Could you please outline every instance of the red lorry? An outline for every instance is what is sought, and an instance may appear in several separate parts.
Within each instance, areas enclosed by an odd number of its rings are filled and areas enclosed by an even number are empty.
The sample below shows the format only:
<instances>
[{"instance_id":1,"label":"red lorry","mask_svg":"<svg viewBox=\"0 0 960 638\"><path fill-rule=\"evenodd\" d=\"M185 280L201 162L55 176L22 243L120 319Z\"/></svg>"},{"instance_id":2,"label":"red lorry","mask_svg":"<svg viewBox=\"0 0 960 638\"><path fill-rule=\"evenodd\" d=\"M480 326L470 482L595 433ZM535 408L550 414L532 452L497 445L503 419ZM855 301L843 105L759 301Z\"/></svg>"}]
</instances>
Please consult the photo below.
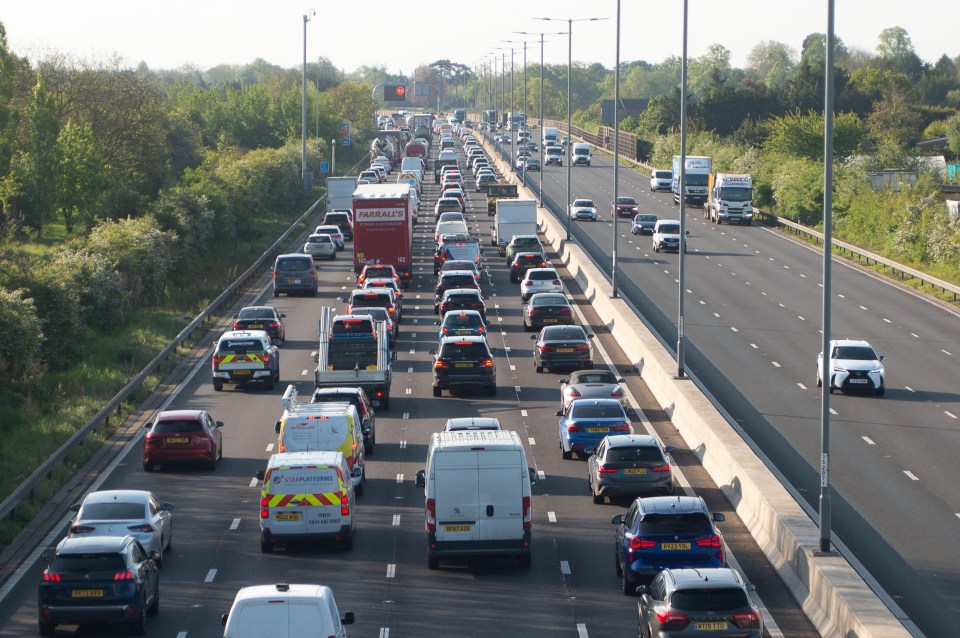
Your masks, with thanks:
<instances>
[{"instance_id":1,"label":"red lorry","mask_svg":"<svg viewBox=\"0 0 960 638\"><path fill-rule=\"evenodd\" d=\"M410 184L360 184L353 193L354 225L353 241L355 271L358 275L365 265L393 265L400 277L402 287L408 287L412 273L411 255L414 217L410 195Z\"/></svg>"}]
</instances>

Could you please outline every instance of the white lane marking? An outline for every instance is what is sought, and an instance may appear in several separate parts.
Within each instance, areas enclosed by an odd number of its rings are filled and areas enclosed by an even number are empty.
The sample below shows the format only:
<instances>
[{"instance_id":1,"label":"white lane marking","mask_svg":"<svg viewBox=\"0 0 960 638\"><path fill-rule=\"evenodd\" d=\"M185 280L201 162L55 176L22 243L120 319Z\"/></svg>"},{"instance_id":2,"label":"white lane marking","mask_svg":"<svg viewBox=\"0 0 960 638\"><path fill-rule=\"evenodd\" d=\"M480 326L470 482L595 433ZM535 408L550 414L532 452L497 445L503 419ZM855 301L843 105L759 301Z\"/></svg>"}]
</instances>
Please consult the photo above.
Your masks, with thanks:
<instances>
[{"instance_id":1,"label":"white lane marking","mask_svg":"<svg viewBox=\"0 0 960 638\"><path fill-rule=\"evenodd\" d=\"M805 318L802 316L798 316L798 319L802 321L805 321Z\"/></svg>"},{"instance_id":2,"label":"white lane marking","mask_svg":"<svg viewBox=\"0 0 960 638\"><path fill-rule=\"evenodd\" d=\"M533 437L529 437L528 440L529 445L534 446L536 445L535 438Z\"/></svg>"},{"instance_id":3,"label":"white lane marking","mask_svg":"<svg viewBox=\"0 0 960 638\"><path fill-rule=\"evenodd\" d=\"M862 436L862 439L869 445L876 445L874 441L868 437L866 436Z\"/></svg>"},{"instance_id":4,"label":"white lane marking","mask_svg":"<svg viewBox=\"0 0 960 638\"><path fill-rule=\"evenodd\" d=\"M577 623L578 638L588 638L588 634L585 623Z\"/></svg>"},{"instance_id":5,"label":"white lane marking","mask_svg":"<svg viewBox=\"0 0 960 638\"><path fill-rule=\"evenodd\" d=\"M386 572L386 578L393 578L395 577L396 569L396 564L388 564Z\"/></svg>"},{"instance_id":6,"label":"white lane marking","mask_svg":"<svg viewBox=\"0 0 960 638\"><path fill-rule=\"evenodd\" d=\"M511 371L516 371L516 365L514 364L510 364L510 367Z\"/></svg>"},{"instance_id":7,"label":"white lane marking","mask_svg":"<svg viewBox=\"0 0 960 638\"><path fill-rule=\"evenodd\" d=\"M781 367L779 363L775 361L773 361L771 362L773 366L779 368Z\"/></svg>"},{"instance_id":8,"label":"white lane marking","mask_svg":"<svg viewBox=\"0 0 960 638\"><path fill-rule=\"evenodd\" d=\"M416 338L417 334L418 333L411 333L411 338Z\"/></svg>"},{"instance_id":9,"label":"white lane marking","mask_svg":"<svg viewBox=\"0 0 960 638\"><path fill-rule=\"evenodd\" d=\"M565 575L570 575L571 571L570 566L568 561L560 561L560 566L561 572Z\"/></svg>"},{"instance_id":10,"label":"white lane marking","mask_svg":"<svg viewBox=\"0 0 960 638\"><path fill-rule=\"evenodd\" d=\"M838 415L838 414L833 408L829 408L829 412L833 415Z\"/></svg>"},{"instance_id":11,"label":"white lane marking","mask_svg":"<svg viewBox=\"0 0 960 638\"><path fill-rule=\"evenodd\" d=\"M272 452L275 446L275 443L270 443L272 444L268 444L266 448L266 452Z\"/></svg>"},{"instance_id":12,"label":"white lane marking","mask_svg":"<svg viewBox=\"0 0 960 638\"><path fill-rule=\"evenodd\" d=\"M242 519L238 518L234 518L229 528L231 530L237 530Z\"/></svg>"},{"instance_id":13,"label":"white lane marking","mask_svg":"<svg viewBox=\"0 0 960 638\"><path fill-rule=\"evenodd\" d=\"M731 330L734 332L739 332L737 328L733 326L731 326Z\"/></svg>"},{"instance_id":14,"label":"white lane marking","mask_svg":"<svg viewBox=\"0 0 960 638\"><path fill-rule=\"evenodd\" d=\"M187 638L187 634L188 635L186 631L181 631L180 633L179 631L176 637L177 638Z\"/></svg>"},{"instance_id":15,"label":"white lane marking","mask_svg":"<svg viewBox=\"0 0 960 638\"><path fill-rule=\"evenodd\" d=\"M402 415L402 419L409 419L410 413L408 412L404 412Z\"/></svg>"},{"instance_id":16,"label":"white lane marking","mask_svg":"<svg viewBox=\"0 0 960 638\"><path fill-rule=\"evenodd\" d=\"M551 511L548 511L547 514L548 522L555 523L557 522L557 518L555 512Z\"/></svg>"},{"instance_id":17,"label":"white lane marking","mask_svg":"<svg viewBox=\"0 0 960 638\"><path fill-rule=\"evenodd\" d=\"M859 305L859 308L866 311L868 308L862 305Z\"/></svg>"},{"instance_id":18,"label":"white lane marking","mask_svg":"<svg viewBox=\"0 0 960 638\"><path fill-rule=\"evenodd\" d=\"M701 305L705 305L705 301L701 300L698 300L698 303Z\"/></svg>"},{"instance_id":19,"label":"white lane marking","mask_svg":"<svg viewBox=\"0 0 960 638\"><path fill-rule=\"evenodd\" d=\"M212 583L214 580L218 571L219 570L215 568L211 568L208 572L204 580L205 583Z\"/></svg>"},{"instance_id":20,"label":"white lane marking","mask_svg":"<svg viewBox=\"0 0 960 638\"><path fill-rule=\"evenodd\" d=\"M802 383L798 382L797 384L800 389L802 390L806 390L808 388Z\"/></svg>"},{"instance_id":21,"label":"white lane marking","mask_svg":"<svg viewBox=\"0 0 960 638\"><path fill-rule=\"evenodd\" d=\"M845 298L845 295L841 294L838 294L838 297L841 298Z\"/></svg>"},{"instance_id":22,"label":"white lane marking","mask_svg":"<svg viewBox=\"0 0 960 638\"><path fill-rule=\"evenodd\" d=\"M520 393L521 391L521 387L519 386L514 386L516 393Z\"/></svg>"},{"instance_id":23,"label":"white lane marking","mask_svg":"<svg viewBox=\"0 0 960 638\"><path fill-rule=\"evenodd\" d=\"M538 479L541 480L545 480L546 476L545 475L545 471L541 470L538 470L537 475L538 473Z\"/></svg>"},{"instance_id":24,"label":"white lane marking","mask_svg":"<svg viewBox=\"0 0 960 638\"><path fill-rule=\"evenodd\" d=\"M409 352L411 353L409 354L416 354L416 353L415 349L411 349Z\"/></svg>"},{"instance_id":25,"label":"white lane marking","mask_svg":"<svg viewBox=\"0 0 960 638\"><path fill-rule=\"evenodd\" d=\"M308 370L305 369L300 372L301 376L304 376L308 374Z\"/></svg>"},{"instance_id":26,"label":"white lane marking","mask_svg":"<svg viewBox=\"0 0 960 638\"><path fill-rule=\"evenodd\" d=\"M715 312L713 314L716 318L720 318L720 317L719 313Z\"/></svg>"},{"instance_id":27,"label":"white lane marking","mask_svg":"<svg viewBox=\"0 0 960 638\"><path fill-rule=\"evenodd\" d=\"M778 305L782 308L785 308L785 305L783 303L779 303L778 301Z\"/></svg>"},{"instance_id":28,"label":"white lane marking","mask_svg":"<svg viewBox=\"0 0 960 638\"><path fill-rule=\"evenodd\" d=\"M412 373L414 372L414 368L412 367L408 367L407 371L408 373Z\"/></svg>"},{"instance_id":29,"label":"white lane marking","mask_svg":"<svg viewBox=\"0 0 960 638\"><path fill-rule=\"evenodd\" d=\"M915 390L908 386L904 386L907 391L911 392L915 392Z\"/></svg>"},{"instance_id":30,"label":"white lane marking","mask_svg":"<svg viewBox=\"0 0 960 638\"><path fill-rule=\"evenodd\" d=\"M399 526L400 524L401 515L399 514L394 514L392 517L392 526Z\"/></svg>"},{"instance_id":31,"label":"white lane marking","mask_svg":"<svg viewBox=\"0 0 960 638\"><path fill-rule=\"evenodd\" d=\"M806 275L801 273L800 276L802 278L806 278Z\"/></svg>"},{"instance_id":32,"label":"white lane marking","mask_svg":"<svg viewBox=\"0 0 960 638\"><path fill-rule=\"evenodd\" d=\"M957 419L958 417L952 413L946 410L944 411L946 415L953 419Z\"/></svg>"},{"instance_id":33,"label":"white lane marking","mask_svg":"<svg viewBox=\"0 0 960 638\"><path fill-rule=\"evenodd\" d=\"M521 408L520 413L522 417L527 417L528 415L527 411Z\"/></svg>"},{"instance_id":34,"label":"white lane marking","mask_svg":"<svg viewBox=\"0 0 960 638\"><path fill-rule=\"evenodd\" d=\"M404 440L401 440L399 443L399 447L400 449L404 449L406 447L406 443L408 443Z\"/></svg>"},{"instance_id":35,"label":"white lane marking","mask_svg":"<svg viewBox=\"0 0 960 638\"><path fill-rule=\"evenodd\" d=\"M412 393L412 388L406 388L405 390L405 394L407 395L411 395Z\"/></svg>"},{"instance_id":36,"label":"white lane marking","mask_svg":"<svg viewBox=\"0 0 960 638\"><path fill-rule=\"evenodd\" d=\"M389 638L389 628L380 628L379 637L380 638Z\"/></svg>"},{"instance_id":37,"label":"white lane marking","mask_svg":"<svg viewBox=\"0 0 960 638\"><path fill-rule=\"evenodd\" d=\"M418 318L414 318L413 321L413 323L418 323ZM415 337L416 335L414 332L412 336Z\"/></svg>"},{"instance_id":38,"label":"white lane marking","mask_svg":"<svg viewBox=\"0 0 960 638\"><path fill-rule=\"evenodd\" d=\"M944 349L940 349L942 350L940 351L949 356L951 356L951 352L948 351Z\"/></svg>"},{"instance_id":39,"label":"white lane marking","mask_svg":"<svg viewBox=\"0 0 960 638\"><path fill-rule=\"evenodd\" d=\"M887 323L892 323L891 320L887 319L888 318L883 318L883 321Z\"/></svg>"},{"instance_id":40,"label":"white lane marking","mask_svg":"<svg viewBox=\"0 0 960 638\"><path fill-rule=\"evenodd\" d=\"M396 476L396 481L398 484L403 482L404 477L403 473L398 473Z\"/></svg>"},{"instance_id":41,"label":"white lane marking","mask_svg":"<svg viewBox=\"0 0 960 638\"><path fill-rule=\"evenodd\" d=\"M919 481L919 478L911 472L906 470L905 469L904 473L907 477L914 481Z\"/></svg>"},{"instance_id":42,"label":"white lane marking","mask_svg":"<svg viewBox=\"0 0 960 638\"><path fill-rule=\"evenodd\" d=\"M755 343L751 343L750 346L754 349L758 349L758 347Z\"/></svg>"},{"instance_id":43,"label":"white lane marking","mask_svg":"<svg viewBox=\"0 0 960 638\"><path fill-rule=\"evenodd\" d=\"M252 478L249 484L249 487L257 487L258 485L258 479L254 477L255 478Z\"/></svg>"},{"instance_id":44,"label":"white lane marking","mask_svg":"<svg viewBox=\"0 0 960 638\"><path fill-rule=\"evenodd\" d=\"M910 334L915 338L920 338L919 335L916 334L911 332Z\"/></svg>"},{"instance_id":45,"label":"white lane marking","mask_svg":"<svg viewBox=\"0 0 960 638\"><path fill-rule=\"evenodd\" d=\"M507 353L513 352L510 346L505 346L504 351ZM506 332L504 332L500 333L504 336L506 336Z\"/></svg>"}]
</instances>

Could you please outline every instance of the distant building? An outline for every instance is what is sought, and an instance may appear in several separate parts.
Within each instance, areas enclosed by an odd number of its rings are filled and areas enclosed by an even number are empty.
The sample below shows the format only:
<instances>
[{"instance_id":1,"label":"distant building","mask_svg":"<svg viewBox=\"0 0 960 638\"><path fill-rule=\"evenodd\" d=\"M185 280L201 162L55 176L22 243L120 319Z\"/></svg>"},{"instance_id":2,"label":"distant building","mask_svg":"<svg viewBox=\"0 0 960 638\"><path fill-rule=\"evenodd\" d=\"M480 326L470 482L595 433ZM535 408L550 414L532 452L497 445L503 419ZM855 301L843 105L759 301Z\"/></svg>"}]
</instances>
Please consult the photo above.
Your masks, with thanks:
<instances>
[{"instance_id":1,"label":"distant building","mask_svg":"<svg viewBox=\"0 0 960 638\"><path fill-rule=\"evenodd\" d=\"M929 154L934 152L947 150L948 146L948 137L939 137L928 140L921 141L915 145L921 152Z\"/></svg>"},{"instance_id":2,"label":"distant building","mask_svg":"<svg viewBox=\"0 0 960 638\"><path fill-rule=\"evenodd\" d=\"M649 101L647 98L632 99L622 99L621 97L617 115L621 122L626 117L638 118L641 113L647 108ZM602 100L600 118L603 125L614 127L614 100L611 99L607 100Z\"/></svg>"}]
</instances>

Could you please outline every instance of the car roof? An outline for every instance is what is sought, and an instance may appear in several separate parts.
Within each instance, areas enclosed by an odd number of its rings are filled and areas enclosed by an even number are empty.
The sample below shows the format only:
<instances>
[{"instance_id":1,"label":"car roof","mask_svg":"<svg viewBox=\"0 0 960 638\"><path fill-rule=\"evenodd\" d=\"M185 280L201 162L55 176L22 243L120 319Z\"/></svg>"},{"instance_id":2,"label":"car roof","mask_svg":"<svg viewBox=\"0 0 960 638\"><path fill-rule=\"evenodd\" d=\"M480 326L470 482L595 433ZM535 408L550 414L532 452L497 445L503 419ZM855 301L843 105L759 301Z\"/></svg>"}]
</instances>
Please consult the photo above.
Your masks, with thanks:
<instances>
[{"instance_id":1,"label":"car roof","mask_svg":"<svg viewBox=\"0 0 960 638\"><path fill-rule=\"evenodd\" d=\"M170 410L168 411L162 411L157 414L155 418L155 422L159 422L179 420L195 419L199 419L204 412L201 410Z\"/></svg>"},{"instance_id":2,"label":"car roof","mask_svg":"<svg viewBox=\"0 0 960 638\"><path fill-rule=\"evenodd\" d=\"M105 490L88 493L83 500L83 504L92 503L106 503L113 502L136 503L146 503L150 493L142 490Z\"/></svg>"},{"instance_id":3,"label":"car roof","mask_svg":"<svg viewBox=\"0 0 960 638\"><path fill-rule=\"evenodd\" d=\"M309 584L292 584L278 583L276 584L247 586L239 590L235 598L235 603L240 601L265 599L269 600L286 599L329 599L332 595L332 591L328 586Z\"/></svg>"},{"instance_id":4,"label":"car roof","mask_svg":"<svg viewBox=\"0 0 960 638\"><path fill-rule=\"evenodd\" d=\"M266 331L260 330L249 330L245 331L227 331L219 338L218 342L221 341L235 339L261 339L268 338Z\"/></svg>"},{"instance_id":5,"label":"car roof","mask_svg":"<svg viewBox=\"0 0 960 638\"><path fill-rule=\"evenodd\" d=\"M650 435L626 434L621 435L609 435L605 437L608 447L659 447L659 444L655 437Z\"/></svg>"},{"instance_id":6,"label":"car roof","mask_svg":"<svg viewBox=\"0 0 960 638\"><path fill-rule=\"evenodd\" d=\"M637 499L641 511L646 514L652 513L665 514L674 514L699 513L708 514L708 510L705 503L701 497L697 496L659 496L655 497L642 497Z\"/></svg>"},{"instance_id":7,"label":"car roof","mask_svg":"<svg viewBox=\"0 0 960 638\"><path fill-rule=\"evenodd\" d=\"M668 575L672 581L674 589L682 589L693 588L700 589L737 587L742 588L744 583L739 574L731 568L700 568L696 569L684 568L682 569L667 569Z\"/></svg>"},{"instance_id":8,"label":"car roof","mask_svg":"<svg viewBox=\"0 0 960 638\"><path fill-rule=\"evenodd\" d=\"M833 346L838 347L850 346L865 347L873 348L868 342L864 340L848 339L839 339L837 340L832 340L831 342Z\"/></svg>"},{"instance_id":9,"label":"car roof","mask_svg":"<svg viewBox=\"0 0 960 638\"><path fill-rule=\"evenodd\" d=\"M124 536L73 536L64 538L57 546L57 555L68 554L107 553L118 553L136 538L130 535Z\"/></svg>"}]
</instances>

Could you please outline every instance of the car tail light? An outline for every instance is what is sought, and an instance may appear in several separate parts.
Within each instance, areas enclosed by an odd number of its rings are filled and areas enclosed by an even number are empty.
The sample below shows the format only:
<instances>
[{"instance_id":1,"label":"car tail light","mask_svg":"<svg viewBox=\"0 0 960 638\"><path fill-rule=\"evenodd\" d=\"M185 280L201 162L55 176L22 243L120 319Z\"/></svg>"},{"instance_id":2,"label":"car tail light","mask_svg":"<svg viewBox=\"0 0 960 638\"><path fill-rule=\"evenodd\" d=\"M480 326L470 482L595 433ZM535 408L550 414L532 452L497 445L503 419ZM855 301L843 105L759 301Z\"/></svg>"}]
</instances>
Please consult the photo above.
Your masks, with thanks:
<instances>
[{"instance_id":1,"label":"car tail light","mask_svg":"<svg viewBox=\"0 0 960 638\"><path fill-rule=\"evenodd\" d=\"M341 499L341 516L350 516L349 498L345 493Z\"/></svg>"},{"instance_id":2,"label":"car tail light","mask_svg":"<svg viewBox=\"0 0 960 638\"><path fill-rule=\"evenodd\" d=\"M260 505L261 509L260 512L260 518L265 519L269 518L268 501L266 498L261 498Z\"/></svg>"},{"instance_id":3,"label":"car tail light","mask_svg":"<svg viewBox=\"0 0 960 638\"><path fill-rule=\"evenodd\" d=\"M532 526L532 501L530 496L525 496L522 498L523 516L523 529L530 529Z\"/></svg>"},{"instance_id":4,"label":"car tail light","mask_svg":"<svg viewBox=\"0 0 960 638\"><path fill-rule=\"evenodd\" d=\"M629 546L631 550L650 549L656 547L656 541L639 537L632 537L629 541Z\"/></svg>"},{"instance_id":5,"label":"car tail light","mask_svg":"<svg viewBox=\"0 0 960 638\"><path fill-rule=\"evenodd\" d=\"M581 426L572 423L567 425L567 431L572 433L573 432L584 432L584 428Z\"/></svg>"},{"instance_id":6,"label":"car tail light","mask_svg":"<svg viewBox=\"0 0 960 638\"><path fill-rule=\"evenodd\" d=\"M568 315L572 314L572 310L568 305L567 307L563 307L559 309L559 313L564 315Z\"/></svg>"},{"instance_id":7,"label":"car tail light","mask_svg":"<svg viewBox=\"0 0 960 638\"><path fill-rule=\"evenodd\" d=\"M443 328L442 326L442 331L445 335L449 333L449 328L445 326Z\"/></svg>"},{"instance_id":8,"label":"car tail light","mask_svg":"<svg viewBox=\"0 0 960 638\"><path fill-rule=\"evenodd\" d=\"M83 534L92 532L96 529L92 526L78 525L74 525L70 527L69 532L71 534Z\"/></svg>"},{"instance_id":9,"label":"car tail light","mask_svg":"<svg viewBox=\"0 0 960 638\"><path fill-rule=\"evenodd\" d=\"M153 525L149 524L138 525L128 526L128 530L132 532L139 533L152 533L156 531Z\"/></svg>"},{"instance_id":10,"label":"car tail light","mask_svg":"<svg viewBox=\"0 0 960 638\"><path fill-rule=\"evenodd\" d=\"M663 624L677 622L681 622L685 623L690 621L688 615L675 611L673 611L665 607L655 607L654 610L658 623Z\"/></svg>"},{"instance_id":11,"label":"car tail light","mask_svg":"<svg viewBox=\"0 0 960 638\"><path fill-rule=\"evenodd\" d=\"M615 474L620 470L617 468L608 468L602 465L598 465L598 472L601 474Z\"/></svg>"},{"instance_id":12,"label":"car tail light","mask_svg":"<svg viewBox=\"0 0 960 638\"><path fill-rule=\"evenodd\" d=\"M113 580L116 581L133 580L133 576L132 572L128 570L123 571L115 572Z\"/></svg>"},{"instance_id":13,"label":"car tail light","mask_svg":"<svg viewBox=\"0 0 960 638\"><path fill-rule=\"evenodd\" d=\"M263 353L265 354L261 355L262 362L265 367L270 365L271 357L272 356L268 353Z\"/></svg>"},{"instance_id":14,"label":"car tail light","mask_svg":"<svg viewBox=\"0 0 960 638\"><path fill-rule=\"evenodd\" d=\"M495 362L491 359L486 359L481 362L481 367L493 367Z\"/></svg>"},{"instance_id":15,"label":"car tail light","mask_svg":"<svg viewBox=\"0 0 960 638\"><path fill-rule=\"evenodd\" d=\"M239 322L235 322L233 325L233 329L236 330L242 330L243 327L241 323Z\"/></svg>"},{"instance_id":16,"label":"car tail light","mask_svg":"<svg viewBox=\"0 0 960 638\"><path fill-rule=\"evenodd\" d=\"M582 397L582 394L578 391L574 389L569 389L568 391L568 395L571 399L576 398Z\"/></svg>"},{"instance_id":17,"label":"car tail light","mask_svg":"<svg viewBox=\"0 0 960 638\"><path fill-rule=\"evenodd\" d=\"M657 466L650 468L652 472L668 472L671 470L671 466L668 462L667 464L661 466Z\"/></svg>"},{"instance_id":18,"label":"car tail light","mask_svg":"<svg viewBox=\"0 0 960 638\"><path fill-rule=\"evenodd\" d=\"M577 351L588 351L590 348L588 344L579 344L574 346L574 350Z\"/></svg>"},{"instance_id":19,"label":"car tail light","mask_svg":"<svg viewBox=\"0 0 960 638\"><path fill-rule=\"evenodd\" d=\"M546 352L550 352L555 350L555 347L546 344L542 344L538 348L541 353Z\"/></svg>"},{"instance_id":20,"label":"car tail light","mask_svg":"<svg viewBox=\"0 0 960 638\"><path fill-rule=\"evenodd\" d=\"M448 364L444 361L439 359L434 362L434 368L436 369L448 367Z\"/></svg>"},{"instance_id":21,"label":"car tail light","mask_svg":"<svg viewBox=\"0 0 960 638\"><path fill-rule=\"evenodd\" d=\"M621 423L613 426L612 431L619 432L630 431L630 425L627 423Z\"/></svg>"},{"instance_id":22,"label":"car tail light","mask_svg":"<svg viewBox=\"0 0 960 638\"><path fill-rule=\"evenodd\" d=\"M753 609L749 611L734 612L733 616L733 620L739 627L744 628L750 624L759 623L760 618L757 610Z\"/></svg>"},{"instance_id":23,"label":"car tail light","mask_svg":"<svg viewBox=\"0 0 960 638\"><path fill-rule=\"evenodd\" d=\"M61 574L57 573L49 573L45 572L43 575L43 582L52 582L57 583L62 582L62 578Z\"/></svg>"},{"instance_id":24,"label":"car tail light","mask_svg":"<svg viewBox=\"0 0 960 638\"><path fill-rule=\"evenodd\" d=\"M429 531L436 531L436 512L435 499L429 497L426 501L425 517L426 529Z\"/></svg>"},{"instance_id":25,"label":"car tail light","mask_svg":"<svg viewBox=\"0 0 960 638\"><path fill-rule=\"evenodd\" d=\"M278 277L278 274L276 270L274 270L273 273L273 278L275 281Z\"/></svg>"},{"instance_id":26,"label":"car tail light","mask_svg":"<svg viewBox=\"0 0 960 638\"><path fill-rule=\"evenodd\" d=\"M621 398L625 397L625 392L623 388L617 387L619 388L614 389L611 394L611 398Z\"/></svg>"},{"instance_id":27,"label":"car tail light","mask_svg":"<svg viewBox=\"0 0 960 638\"><path fill-rule=\"evenodd\" d=\"M700 547L707 547L718 548L722 547L722 542L720 536L715 534L709 537L696 540L696 545Z\"/></svg>"}]
</instances>

